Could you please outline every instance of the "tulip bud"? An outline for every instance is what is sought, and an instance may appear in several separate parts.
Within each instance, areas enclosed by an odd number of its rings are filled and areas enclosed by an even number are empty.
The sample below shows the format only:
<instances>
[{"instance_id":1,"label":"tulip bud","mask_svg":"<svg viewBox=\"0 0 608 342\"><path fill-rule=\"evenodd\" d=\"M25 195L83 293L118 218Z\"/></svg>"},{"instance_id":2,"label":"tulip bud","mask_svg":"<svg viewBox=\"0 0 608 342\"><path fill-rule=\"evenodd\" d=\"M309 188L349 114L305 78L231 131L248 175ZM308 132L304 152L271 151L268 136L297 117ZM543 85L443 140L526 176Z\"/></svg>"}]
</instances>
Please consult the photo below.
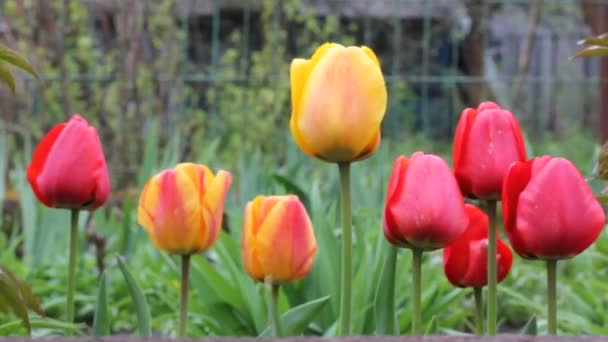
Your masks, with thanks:
<instances>
[{"instance_id":1,"label":"tulip bud","mask_svg":"<svg viewBox=\"0 0 608 342\"><path fill-rule=\"evenodd\" d=\"M291 84L292 111L290 125L292 134L299 147L307 154L329 162L349 162L366 158L376 150L380 143L380 127L387 105L387 91L378 59L372 50L367 47L347 47L332 43L326 43L317 49L310 59L296 59L292 61L290 74Z\"/></svg>"},{"instance_id":2,"label":"tulip bud","mask_svg":"<svg viewBox=\"0 0 608 342\"><path fill-rule=\"evenodd\" d=\"M426 250L432 250L446 247L461 235L467 227L468 219L464 209L464 201L457 183L448 165L438 156L417 152L412 155L410 159L400 156L395 162L389 183L383 220L384 233L389 242L400 247L415 248Z\"/></svg>"},{"instance_id":3,"label":"tulip bud","mask_svg":"<svg viewBox=\"0 0 608 342\"><path fill-rule=\"evenodd\" d=\"M221 228L225 199L231 183L231 176L228 172L221 170L214 176L210 170L204 165L189 163L180 163L175 168L165 170L154 176L146 183L139 199L138 214L138 222L146 231L157 248L165 252L185 255L205 251L213 245L219 236Z\"/></svg>"},{"instance_id":4,"label":"tulip bud","mask_svg":"<svg viewBox=\"0 0 608 342\"><path fill-rule=\"evenodd\" d=\"M526 155L525 146L521 130L517 121L513 114L492 102L484 102L479 105L477 109L468 108L463 111L456 128L454 140L453 155L454 172L464 195L474 197L486 199L499 199L504 176L511 164L516 161L526 161Z\"/></svg>"},{"instance_id":5,"label":"tulip bud","mask_svg":"<svg viewBox=\"0 0 608 342\"><path fill-rule=\"evenodd\" d=\"M58 124L46 134L35 150L30 164L27 169L27 179L40 202L49 207L58 208L93 210L105 203L109 195L110 188L109 179L106 163L99 137L95 128L88 125L87 121L78 115L74 115L67 123Z\"/></svg>"},{"instance_id":6,"label":"tulip bud","mask_svg":"<svg viewBox=\"0 0 608 342\"><path fill-rule=\"evenodd\" d=\"M504 179L502 199L502 209L505 229L514 250L522 257L532 259L563 259L572 257L582 252L596 240L605 225L605 215L603 209L596 199L593 193L581 174L568 159L545 156L522 162L513 163Z\"/></svg>"},{"instance_id":7,"label":"tulip bud","mask_svg":"<svg viewBox=\"0 0 608 342\"><path fill-rule=\"evenodd\" d=\"M472 205L466 204L465 208L469 221L467 228L463 234L455 241L444 249L443 259L444 261L444 271L448 279L454 286L465 287L479 287L487 285L487 277L488 223L488 216L480 209ZM506 277L510 270L513 259L512 253L508 246L499 238L497 240L497 281L500 282Z\"/></svg>"},{"instance_id":8,"label":"tulip bud","mask_svg":"<svg viewBox=\"0 0 608 342\"><path fill-rule=\"evenodd\" d=\"M290 281L298 280L306 276L311 269L317 250L317 245L312 225L305 208L297 196L293 195L285 196L258 196L247 204L245 211L242 246L243 263L248 274L255 280L264 281L268 278L275 284Z\"/></svg>"}]
</instances>

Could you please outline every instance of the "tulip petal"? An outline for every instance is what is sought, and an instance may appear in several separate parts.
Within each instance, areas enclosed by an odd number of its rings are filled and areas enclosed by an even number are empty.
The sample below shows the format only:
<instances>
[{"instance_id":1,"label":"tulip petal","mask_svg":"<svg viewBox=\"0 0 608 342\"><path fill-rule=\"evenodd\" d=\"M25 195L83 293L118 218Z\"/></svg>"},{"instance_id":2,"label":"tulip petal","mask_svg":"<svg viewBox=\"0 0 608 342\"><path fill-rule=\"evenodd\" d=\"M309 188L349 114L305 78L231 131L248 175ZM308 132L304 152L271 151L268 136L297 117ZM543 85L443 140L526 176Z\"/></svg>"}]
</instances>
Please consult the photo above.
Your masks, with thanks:
<instances>
[{"instance_id":1,"label":"tulip petal","mask_svg":"<svg viewBox=\"0 0 608 342\"><path fill-rule=\"evenodd\" d=\"M43 138L34 152L31 162L27 169L27 178L37 198L44 204L51 207L53 204L40 190L38 184L38 175L43 171L49 152L57 139L65 127L65 123L61 123L53 127Z\"/></svg>"},{"instance_id":2,"label":"tulip petal","mask_svg":"<svg viewBox=\"0 0 608 342\"><path fill-rule=\"evenodd\" d=\"M314 65L301 95L301 99L294 111L297 115L292 117L292 131L297 132L296 140L320 158L329 161L352 161L362 154L377 133L386 109L387 96L384 80L380 69L374 60L370 59L369 55L358 47L344 47L337 45L323 53L317 64L313 59Z\"/></svg>"},{"instance_id":3,"label":"tulip petal","mask_svg":"<svg viewBox=\"0 0 608 342\"><path fill-rule=\"evenodd\" d=\"M464 210L464 202L459 188L450 169L442 159L436 156L416 153L410 158L401 191L393 197L394 201L389 207L394 220L398 222L399 234L407 239L409 243L420 248L432 250L445 247L454 241L466 228L468 220Z\"/></svg>"},{"instance_id":4,"label":"tulip petal","mask_svg":"<svg viewBox=\"0 0 608 342\"><path fill-rule=\"evenodd\" d=\"M468 263L466 272L461 277L461 284L467 286L481 287L487 284L487 277L488 239L472 240L468 245L469 249L468 254Z\"/></svg>"},{"instance_id":5,"label":"tulip petal","mask_svg":"<svg viewBox=\"0 0 608 342\"><path fill-rule=\"evenodd\" d=\"M471 180L468 174L462 171L462 161L466 160L465 154L468 152L464 145L469 139L469 131L477 112L474 108L467 108L462 113L457 124L454 138L453 153L453 159L454 171L463 193L468 195L471 191Z\"/></svg>"},{"instance_id":6,"label":"tulip petal","mask_svg":"<svg viewBox=\"0 0 608 342\"><path fill-rule=\"evenodd\" d=\"M499 105L494 102L490 101L486 101L479 104L477 108L477 111L482 111L496 109L500 110L501 108Z\"/></svg>"},{"instance_id":7,"label":"tulip petal","mask_svg":"<svg viewBox=\"0 0 608 342\"><path fill-rule=\"evenodd\" d=\"M525 255L524 250L523 243L519 238L516 225L517 209L520 195L527 185L530 180L532 166L534 159L524 162L516 162L512 164L503 181L502 196L502 208L504 227L513 248L521 255Z\"/></svg>"},{"instance_id":8,"label":"tulip petal","mask_svg":"<svg viewBox=\"0 0 608 342\"><path fill-rule=\"evenodd\" d=\"M87 121L75 114L55 139L53 144L48 151L43 167L37 177L38 192L44 193L45 199L55 207L76 208L97 207L103 203L94 203L96 196L96 191L103 191L100 197L105 201L109 188L97 189L98 186L105 186L109 183L103 180L99 182L100 175L107 174L104 157L95 128L88 126Z\"/></svg>"},{"instance_id":9,"label":"tulip petal","mask_svg":"<svg viewBox=\"0 0 608 342\"><path fill-rule=\"evenodd\" d=\"M161 174L158 174L149 179L145 184L139 199L139 202L137 214L137 221L148 233L155 246L162 250L161 243L157 238L154 232L155 221L154 216L156 206L157 207L160 200L160 188L159 186L161 178Z\"/></svg>"},{"instance_id":10,"label":"tulip petal","mask_svg":"<svg viewBox=\"0 0 608 342\"><path fill-rule=\"evenodd\" d=\"M388 185L386 200L382 222L383 224L383 232L388 241L393 244L399 246L409 246L406 240L402 239L398 231L399 229L397 224L393 219L389 204L394 202L398 198L400 193L404 187L405 178L404 174L406 173L408 164L408 159L403 156L399 156L395 161Z\"/></svg>"},{"instance_id":11,"label":"tulip petal","mask_svg":"<svg viewBox=\"0 0 608 342\"><path fill-rule=\"evenodd\" d=\"M456 286L472 286L464 280L466 272L469 268L471 251L470 247L471 241L483 240L487 240L489 220L486 214L481 209L469 204L465 204L465 211L469 219L468 225L464 233L455 241L444 249L444 272L450 283Z\"/></svg>"},{"instance_id":12,"label":"tulip petal","mask_svg":"<svg viewBox=\"0 0 608 342\"><path fill-rule=\"evenodd\" d=\"M497 242L497 281L500 282L505 279L509 272L511 268L513 260L513 256L510 249L502 240L498 239Z\"/></svg>"},{"instance_id":13,"label":"tulip petal","mask_svg":"<svg viewBox=\"0 0 608 342\"><path fill-rule=\"evenodd\" d=\"M338 45L333 43L324 43L314 53L310 60L298 58L292 60L290 71L291 94L292 102L292 119L296 121L299 113L295 110L299 107L299 103L302 96L302 92L312 69L331 47Z\"/></svg>"},{"instance_id":14,"label":"tulip petal","mask_svg":"<svg viewBox=\"0 0 608 342\"><path fill-rule=\"evenodd\" d=\"M597 238L602 230L605 223L605 214L583 177L570 161L562 158L552 158L543 165L533 165L531 180L520 196L517 212L517 234L522 241L527 251L537 257L545 259L566 258L579 254L592 244Z\"/></svg>"},{"instance_id":15,"label":"tulip petal","mask_svg":"<svg viewBox=\"0 0 608 342\"><path fill-rule=\"evenodd\" d=\"M381 140L381 134L380 130L378 130L375 135L370 141L370 142L361 152L356 158L355 161L366 159L366 158L374 153L379 148Z\"/></svg>"},{"instance_id":16,"label":"tulip petal","mask_svg":"<svg viewBox=\"0 0 608 342\"><path fill-rule=\"evenodd\" d=\"M313 66L310 60L303 59L297 58L292 60L290 71L291 94L292 104L292 117L295 117L297 119L298 114L296 110L299 106L299 101L301 97L302 92Z\"/></svg>"},{"instance_id":17,"label":"tulip petal","mask_svg":"<svg viewBox=\"0 0 608 342\"><path fill-rule=\"evenodd\" d=\"M460 117L456 131L453 150L454 170L464 195L481 198L494 199L499 198L504 176L511 163L517 161L524 161L526 157L525 146L519 124L512 113L499 107L495 102L484 102L478 106L477 110L467 108Z\"/></svg>"},{"instance_id":18,"label":"tulip petal","mask_svg":"<svg viewBox=\"0 0 608 342\"><path fill-rule=\"evenodd\" d=\"M245 210L242 246L243 264L246 271L253 279L259 280L263 280L264 276L256 254L255 253L255 233L254 235L255 226L254 222L256 221L255 214L255 207L260 205L263 200L263 196L259 196L253 201L247 203Z\"/></svg>"},{"instance_id":19,"label":"tulip petal","mask_svg":"<svg viewBox=\"0 0 608 342\"><path fill-rule=\"evenodd\" d=\"M261 267L265 276L271 276L274 281L294 280L294 275L307 267L307 261L310 256L312 246L317 246L312 229L312 225L301 202L294 196L288 196L291 198L279 202L269 211L256 235L256 247Z\"/></svg>"},{"instance_id":20,"label":"tulip petal","mask_svg":"<svg viewBox=\"0 0 608 342\"><path fill-rule=\"evenodd\" d=\"M362 46L361 48L365 54L373 60L377 66L380 66L380 63L376 55L373 50L366 46Z\"/></svg>"},{"instance_id":21,"label":"tulip petal","mask_svg":"<svg viewBox=\"0 0 608 342\"><path fill-rule=\"evenodd\" d=\"M222 223L225 201L231 182L231 174L223 170L220 170L212 180L205 190L202 205L203 212L208 212L209 215L204 217L208 231L207 234L201 234L198 239L204 251L205 250L215 243L222 227Z\"/></svg>"}]
</instances>

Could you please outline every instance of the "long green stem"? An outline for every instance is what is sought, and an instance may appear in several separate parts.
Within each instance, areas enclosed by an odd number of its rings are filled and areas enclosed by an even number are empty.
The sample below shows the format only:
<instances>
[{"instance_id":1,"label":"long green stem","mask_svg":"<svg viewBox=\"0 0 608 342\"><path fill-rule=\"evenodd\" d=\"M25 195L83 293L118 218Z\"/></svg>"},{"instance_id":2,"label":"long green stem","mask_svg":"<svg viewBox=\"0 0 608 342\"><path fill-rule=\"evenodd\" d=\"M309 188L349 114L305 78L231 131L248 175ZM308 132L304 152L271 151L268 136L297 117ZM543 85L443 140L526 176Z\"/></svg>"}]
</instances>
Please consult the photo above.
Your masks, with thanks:
<instances>
[{"instance_id":1,"label":"long green stem","mask_svg":"<svg viewBox=\"0 0 608 342\"><path fill-rule=\"evenodd\" d=\"M352 262L351 258L352 250L352 228L351 205L350 176L350 163L339 163L340 180L342 197L342 249L341 272L341 290L340 315L339 336L346 336L350 334L350 323L352 288Z\"/></svg>"},{"instance_id":2,"label":"long green stem","mask_svg":"<svg viewBox=\"0 0 608 342\"><path fill-rule=\"evenodd\" d=\"M266 279L267 295L267 302L269 318L270 322L271 322L274 334L274 337L282 337L283 335L282 327L278 309L279 284L273 284L271 279Z\"/></svg>"},{"instance_id":3,"label":"long green stem","mask_svg":"<svg viewBox=\"0 0 608 342\"><path fill-rule=\"evenodd\" d=\"M412 249L413 255L413 267L412 271L413 293L413 307L412 330L412 335L418 335L422 334L421 317L421 270L422 256L423 250L421 249L416 248Z\"/></svg>"},{"instance_id":4,"label":"long green stem","mask_svg":"<svg viewBox=\"0 0 608 342\"><path fill-rule=\"evenodd\" d=\"M179 330L178 335L180 337L185 337L187 333L187 327L188 305L188 297L190 266L190 256L190 254L182 255L182 266L180 300Z\"/></svg>"},{"instance_id":5,"label":"long green stem","mask_svg":"<svg viewBox=\"0 0 608 342\"><path fill-rule=\"evenodd\" d=\"M547 289L548 311L548 335L557 335L557 321L556 298L557 294L556 293L556 268L557 260L546 260L547 274Z\"/></svg>"},{"instance_id":6,"label":"long green stem","mask_svg":"<svg viewBox=\"0 0 608 342\"><path fill-rule=\"evenodd\" d=\"M475 319L476 333L478 336L482 336L484 332L483 321L483 310L482 291L482 287L474 287L473 290L474 294L475 308Z\"/></svg>"},{"instance_id":7,"label":"long green stem","mask_svg":"<svg viewBox=\"0 0 608 342\"><path fill-rule=\"evenodd\" d=\"M78 228L79 209L71 209L71 228L70 232L69 255L68 276L66 306L66 320L69 324L74 322L74 304L75 282L75 277L77 262ZM71 336L73 331L70 329L66 329L66 335Z\"/></svg>"},{"instance_id":8,"label":"long green stem","mask_svg":"<svg viewBox=\"0 0 608 342\"><path fill-rule=\"evenodd\" d=\"M496 200L486 200L486 210L489 218L488 239L488 253L487 251L488 259L488 277L487 312L487 334L491 336L496 334L496 325L497 317L496 310L497 302L496 298L497 274L497 266L496 253L497 247L496 224Z\"/></svg>"}]
</instances>

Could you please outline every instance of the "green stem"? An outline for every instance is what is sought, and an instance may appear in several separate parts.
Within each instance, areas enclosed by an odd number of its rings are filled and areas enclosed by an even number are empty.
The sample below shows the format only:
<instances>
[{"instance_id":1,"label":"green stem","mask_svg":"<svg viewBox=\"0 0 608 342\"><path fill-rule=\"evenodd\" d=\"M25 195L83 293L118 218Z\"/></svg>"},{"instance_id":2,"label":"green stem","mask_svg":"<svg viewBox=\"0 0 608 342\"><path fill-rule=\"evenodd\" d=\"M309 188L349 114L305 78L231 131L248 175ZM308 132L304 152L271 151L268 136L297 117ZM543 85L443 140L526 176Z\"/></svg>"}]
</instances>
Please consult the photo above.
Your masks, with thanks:
<instances>
[{"instance_id":1,"label":"green stem","mask_svg":"<svg viewBox=\"0 0 608 342\"><path fill-rule=\"evenodd\" d=\"M75 282L75 277L77 262L78 232L78 223L79 209L71 209L71 227L70 234L69 255L68 276L66 306L66 320L69 324L74 322L74 304ZM66 336L72 336L72 329L66 329Z\"/></svg>"},{"instance_id":2,"label":"green stem","mask_svg":"<svg viewBox=\"0 0 608 342\"><path fill-rule=\"evenodd\" d=\"M473 290L474 294L475 308L475 317L476 333L478 336L482 336L484 332L483 321L483 310L482 291L482 287L474 287Z\"/></svg>"},{"instance_id":3,"label":"green stem","mask_svg":"<svg viewBox=\"0 0 608 342\"><path fill-rule=\"evenodd\" d=\"M267 279L266 283L267 291L267 301L269 317L270 322L271 322L274 334L274 337L282 337L283 333L278 308L279 284L273 284L271 279Z\"/></svg>"},{"instance_id":4,"label":"green stem","mask_svg":"<svg viewBox=\"0 0 608 342\"><path fill-rule=\"evenodd\" d=\"M548 335L557 335L557 321L556 298L556 268L557 260L546 260L547 274L547 289L548 311Z\"/></svg>"},{"instance_id":5,"label":"green stem","mask_svg":"<svg viewBox=\"0 0 608 342\"><path fill-rule=\"evenodd\" d=\"M486 200L486 210L489 218L488 239L488 253L487 251L488 259L488 284L487 307L487 334L491 336L496 334L496 326L497 316L496 312L497 302L496 296L497 276L497 265L496 254L497 247L496 224L496 200Z\"/></svg>"},{"instance_id":6,"label":"green stem","mask_svg":"<svg viewBox=\"0 0 608 342\"><path fill-rule=\"evenodd\" d=\"M413 255L413 267L412 271L413 293L413 310L412 327L412 331L413 335L418 335L422 334L421 319L421 269L422 257L423 249L414 248L412 249Z\"/></svg>"},{"instance_id":7,"label":"green stem","mask_svg":"<svg viewBox=\"0 0 608 342\"><path fill-rule=\"evenodd\" d=\"M180 305L179 328L178 337L185 337L187 333L187 327L188 305L188 292L190 268L190 256L190 254L182 255L182 266L180 300Z\"/></svg>"},{"instance_id":8,"label":"green stem","mask_svg":"<svg viewBox=\"0 0 608 342\"><path fill-rule=\"evenodd\" d=\"M342 249L341 272L341 292L340 313L339 336L346 336L350 334L350 323L352 288L352 262L351 258L352 250L352 228L351 205L350 178L350 163L338 163L339 168L342 198Z\"/></svg>"}]
</instances>

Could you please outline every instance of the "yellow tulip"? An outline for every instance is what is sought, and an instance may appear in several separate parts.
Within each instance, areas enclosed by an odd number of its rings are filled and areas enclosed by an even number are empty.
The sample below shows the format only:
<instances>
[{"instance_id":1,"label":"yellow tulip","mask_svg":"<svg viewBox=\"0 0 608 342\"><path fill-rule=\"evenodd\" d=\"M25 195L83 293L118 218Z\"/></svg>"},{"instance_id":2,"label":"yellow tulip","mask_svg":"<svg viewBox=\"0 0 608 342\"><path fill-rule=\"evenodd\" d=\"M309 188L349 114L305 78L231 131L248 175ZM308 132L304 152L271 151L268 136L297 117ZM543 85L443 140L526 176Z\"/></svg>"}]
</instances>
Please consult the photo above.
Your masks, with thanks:
<instances>
[{"instance_id":1,"label":"yellow tulip","mask_svg":"<svg viewBox=\"0 0 608 342\"><path fill-rule=\"evenodd\" d=\"M150 179L145 186L140 196L138 210L138 222L146 231L157 248L165 252L186 255L204 251L211 247L218 238L221 227L225 199L231 183L231 176L228 172L221 170L215 175L204 165L189 163L180 163L173 169L164 170Z\"/></svg>"},{"instance_id":2,"label":"yellow tulip","mask_svg":"<svg viewBox=\"0 0 608 342\"><path fill-rule=\"evenodd\" d=\"M387 91L378 59L372 50L367 47L344 46L333 43L326 43L319 47L310 59L293 59L290 69L292 109L290 128L296 142L305 153L329 162L350 162L368 157L378 148L381 139L380 126L386 110L387 102Z\"/></svg>"},{"instance_id":3,"label":"yellow tulip","mask_svg":"<svg viewBox=\"0 0 608 342\"><path fill-rule=\"evenodd\" d=\"M284 196L258 196L247 204L245 213L242 246L243 262L247 272L254 280L265 281L268 277L274 284L301 279L310 271L317 251L317 245L311 221L301 201L294 194Z\"/></svg>"}]
</instances>

